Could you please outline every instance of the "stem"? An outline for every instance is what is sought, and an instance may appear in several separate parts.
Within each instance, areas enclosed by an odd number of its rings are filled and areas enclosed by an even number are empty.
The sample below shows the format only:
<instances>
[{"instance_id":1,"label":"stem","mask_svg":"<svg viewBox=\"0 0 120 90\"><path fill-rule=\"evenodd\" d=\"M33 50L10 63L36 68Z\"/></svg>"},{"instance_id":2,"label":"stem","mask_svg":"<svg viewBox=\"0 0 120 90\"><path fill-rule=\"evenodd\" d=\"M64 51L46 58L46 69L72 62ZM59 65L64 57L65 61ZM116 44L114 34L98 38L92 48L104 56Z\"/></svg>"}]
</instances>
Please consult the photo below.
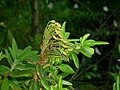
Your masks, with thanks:
<instances>
[{"instance_id":1,"label":"stem","mask_svg":"<svg viewBox=\"0 0 120 90\"><path fill-rule=\"evenodd\" d=\"M112 51L109 52L102 58L97 62L95 64L91 65L88 67L83 71L82 71L75 76L74 77L75 80L77 78L88 70L92 68L94 65L99 63L103 60L104 60L105 57L109 55Z\"/></svg>"},{"instance_id":2,"label":"stem","mask_svg":"<svg viewBox=\"0 0 120 90\"><path fill-rule=\"evenodd\" d=\"M70 42L75 41L81 41L78 39L69 39Z\"/></svg>"},{"instance_id":3,"label":"stem","mask_svg":"<svg viewBox=\"0 0 120 90\"><path fill-rule=\"evenodd\" d=\"M31 7L32 15L31 20L32 18L31 29L31 33L33 37L37 32L41 32L39 25L39 15L38 4L38 0L31 0Z\"/></svg>"},{"instance_id":4,"label":"stem","mask_svg":"<svg viewBox=\"0 0 120 90\"><path fill-rule=\"evenodd\" d=\"M92 9L91 11L89 7L86 6L88 5L86 5L81 2L79 1L81 0L74 0L78 3L91 13L92 13Z\"/></svg>"},{"instance_id":5,"label":"stem","mask_svg":"<svg viewBox=\"0 0 120 90\"><path fill-rule=\"evenodd\" d=\"M17 64L17 61L15 60L10 70L10 72L12 72Z\"/></svg>"},{"instance_id":6,"label":"stem","mask_svg":"<svg viewBox=\"0 0 120 90\"><path fill-rule=\"evenodd\" d=\"M72 81L78 73L83 65L85 61L85 59L83 59L80 66L72 77L71 77L69 81Z\"/></svg>"}]
</instances>

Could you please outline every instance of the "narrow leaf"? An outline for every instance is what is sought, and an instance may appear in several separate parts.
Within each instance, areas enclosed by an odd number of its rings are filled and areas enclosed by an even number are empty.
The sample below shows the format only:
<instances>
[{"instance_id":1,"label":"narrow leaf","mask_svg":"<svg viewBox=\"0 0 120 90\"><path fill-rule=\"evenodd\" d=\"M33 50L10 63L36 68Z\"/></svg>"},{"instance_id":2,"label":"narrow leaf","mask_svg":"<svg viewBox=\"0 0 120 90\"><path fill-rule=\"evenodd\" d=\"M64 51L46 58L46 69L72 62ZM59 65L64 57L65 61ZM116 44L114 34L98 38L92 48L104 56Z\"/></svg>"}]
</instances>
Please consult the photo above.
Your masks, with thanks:
<instances>
[{"instance_id":1,"label":"narrow leaf","mask_svg":"<svg viewBox=\"0 0 120 90\"><path fill-rule=\"evenodd\" d=\"M97 41L93 44L98 45L105 45L110 44L108 42L98 41Z\"/></svg>"},{"instance_id":2,"label":"narrow leaf","mask_svg":"<svg viewBox=\"0 0 120 90\"><path fill-rule=\"evenodd\" d=\"M84 46L94 46L95 45L95 41L93 40L87 40L84 42Z\"/></svg>"},{"instance_id":3,"label":"narrow leaf","mask_svg":"<svg viewBox=\"0 0 120 90\"><path fill-rule=\"evenodd\" d=\"M18 90L21 90L20 86L22 85L19 85L19 81L14 78L11 80L14 84L15 86Z\"/></svg>"},{"instance_id":4,"label":"narrow leaf","mask_svg":"<svg viewBox=\"0 0 120 90\"><path fill-rule=\"evenodd\" d=\"M40 64L36 64L36 68L37 74L40 78L41 77L43 73L42 70L42 68Z\"/></svg>"},{"instance_id":5,"label":"narrow leaf","mask_svg":"<svg viewBox=\"0 0 120 90\"><path fill-rule=\"evenodd\" d=\"M18 51L17 44L14 38L12 40L12 49L16 59L17 53L17 49Z\"/></svg>"},{"instance_id":6,"label":"narrow leaf","mask_svg":"<svg viewBox=\"0 0 120 90\"><path fill-rule=\"evenodd\" d=\"M14 60L16 59L16 55L14 51L13 52L12 48L9 47L9 50L11 55Z\"/></svg>"},{"instance_id":7,"label":"narrow leaf","mask_svg":"<svg viewBox=\"0 0 120 90\"><path fill-rule=\"evenodd\" d=\"M120 52L120 42L118 46L119 54Z\"/></svg>"},{"instance_id":8,"label":"narrow leaf","mask_svg":"<svg viewBox=\"0 0 120 90\"><path fill-rule=\"evenodd\" d=\"M13 81L9 81L9 87L13 90L23 90L19 87L21 86L16 85Z\"/></svg>"},{"instance_id":9,"label":"narrow leaf","mask_svg":"<svg viewBox=\"0 0 120 90\"><path fill-rule=\"evenodd\" d=\"M88 34L85 34L82 39L81 42L82 46L84 42L90 35L89 32Z\"/></svg>"},{"instance_id":10,"label":"narrow leaf","mask_svg":"<svg viewBox=\"0 0 120 90\"><path fill-rule=\"evenodd\" d=\"M0 55L0 61L7 56L4 54L2 53L4 52L1 52Z\"/></svg>"},{"instance_id":11,"label":"narrow leaf","mask_svg":"<svg viewBox=\"0 0 120 90\"><path fill-rule=\"evenodd\" d=\"M74 71L70 66L65 64L61 64L59 67L61 71L65 73L72 74L74 73Z\"/></svg>"},{"instance_id":12,"label":"narrow leaf","mask_svg":"<svg viewBox=\"0 0 120 90\"><path fill-rule=\"evenodd\" d=\"M22 83L21 86L24 90L29 90L25 83Z\"/></svg>"},{"instance_id":13,"label":"narrow leaf","mask_svg":"<svg viewBox=\"0 0 120 90\"><path fill-rule=\"evenodd\" d=\"M8 78L5 78L3 81L1 86L1 90L8 90L9 88L9 82Z\"/></svg>"},{"instance_id":14,"label":"narrow leaf","mask_svg":"<svg viewBox=\"0 0 120 90\"><path fill-rule=\"evenodd\" d=\"M32 77L32 75L33 71L29 70L18 70L16 69L11 72L11 77Z\"/></svg>"},{"instance_id":15,"label":"narrow leaf","mask_svg":"<svg viewBox=\"0 0 120 90\"><path fill-rule=\"evenodd\" d=\"M66 23L65 21L62 25L62 27L61 27L64 32L65 32L65 29Z\"/></svg>"},{"instance_id":16,"label":"narrow leaf","mask_svg":"<svg viewBox=\"0 0 120 90\"><path fill-rule=\"evenodd\" d=\"M64 88L61 90L70 90L68 88Z\"/></svg>"},{"instance_id":17,"label":"narrow leaf","mask_svg":"<svg viewBox=\"0 0 120 90\"><path fill-rule=\"evenodd\" d=\"M34 84L33 80L29 87L29 90L34 90L34 86L33 82Z\"/></svg>"},{"instance_id":18,"label":"narrow leaf","mask_svg":"<svg viewBox=\"0 0 120 90\"><path fill-rule=\"evenodd\" d=\"M5 50L5 55L6 53L7 60L10 65L14 64L13 63L12 59L8 51L9 50Z\"/></svg>"},{"instance_id":19,"label":"narrow leaf","mask_svg":"<svg viewBox=\"0 0 120 90\"><path fill-rule=\"evenodd\" d=\"M77 53L71 52L71 55L73 60L76 67L79 68L79 60L76 54Z\"/></svg>"},{"instance_id":20,"label":"narrow leaf","mask_svg":"<svg viewBox=\"0 0 120 90\"><path fill-rule=\"evenodd\" d=\"M20 54L17 59L20 61L22 61L26 59L27 57L31 56L31 46L29 46L25 48Z\"/></svg>"},{"instance_id":21,"label":"narrow leaf","mask_svg":"<svg viewBox=\"0 0 120 90\"><path fill-rule=\"evenodd\" d=\"M34 83L34 89L32 90L40 90L40 88L37 82L35 80Z\"/></svg>"},{"instance_id":22,"label":"narrow leaf","mask_svg":"<svg viewBox=\"0 0 120 90\"><path fill-rule=\"evenodd\" d=\"M30 64L17 64L19 65L15 66L15 69L20 70L29 70L33 71L34 70L34 66Z\"/></svg>"},{"instance_id":23,"label":"narrow leaf","mask_svg":"<svg viewBox=\"0 0 120 90\"><path fill-rule=\"evenodd\" d=\"M89 47L84 47L80 49L80 52L84 55L90 58L91 58L94 53L94 49Z\"/></svg>"},{"instance_id":24,"label":"narrow leaf","mask_svg":"<svg viewBox=\"0 0 120 90\"><path fill-rule=\"evenodd\" d=\"M62 84L65 85L71 85L73 84L65 80L62 80Z\"/></svg>"},{"instance_id":25,"label":"narrow leaf","mask_svg":"<svg viewBox=\"0 0 120 90\"><path fill-rule=\"evenodd\" d=\"M117 84L115 82L113 85L113 90L117 90L116 87Z\"/></svg>"},{"instance_id":26,"label":"narrow leaf","mask_svg":"<svg viewBox=\"0 0 120 90\"><path fill-rule=\"evenodd\" d=\"M41 79L41 83L46 90L50 90L50 88L48 84L46 83L45 79Z\"/></svg>"},{"instance_id":27,"label":"narrow leaf","mask_svg":"<svg viewBox=\"0 0 120 90\"><path fill-rule=\"evenodd\" d=\"M118 74L116 82L117 86L117 90L120 90L120 79Z\"/></svg>"},{"instance_id":28,"label":"narrow leaf","mask_svg":"<svg viewBox=\"0 0 120 90\"><path fill-rule=\"evenodd\" d=\"M79 39L80 43L82 43L82 39L84 38L80 37L80 41Z\"/></svg>"},{"instance_id":29,"label":"narrow leaf","mask_svg":"<svg viewBox=\"0 0 120 90\"><path fill-rule=\"evenodd\" d=\"M10 72L10 70L7 66L1 65L0 66L0 74L3 75L4 75Z\"/></svg>"},{"instance_id":30,"label":"narrow leaf","mask_svg":"<svg viewBox=\"0 0 120 90\"><path fill-rule=\"evenodd\" d=\"M62 76L60 76L58 84L58 89L61 90L62 90Z\"/></svg>"},{"instance_id":31,"label":"narrow leaf","mask_svg":"<svg viewBox=\"0 0 120 90\"><path fill-rule=\"evenodd\" d=\"M62 73L57 76L62 76L63 78L69 75L68 73Z\"/></svg>"},{"instance_id":32,"label":"narrow leaf","mask_svg":"<svg viewBox=\"0 0 120 90\"><path fill-rule=\"evenodd\" d=\"M59 89L55 86L51 85L50 88L50 90L57 90ZM63 90L63 89L62 88L62 90Z\"/></svg>"},{"instance_id":33,"label":"narrow leaf","mask_svg":"<svg viewBox=\"0 0 120 90\"><path fill-rule=\"evenodd\" d=\"M65 32L65 39L68 39L70 34L69 32Z\"/></svg>"}]
</instances>

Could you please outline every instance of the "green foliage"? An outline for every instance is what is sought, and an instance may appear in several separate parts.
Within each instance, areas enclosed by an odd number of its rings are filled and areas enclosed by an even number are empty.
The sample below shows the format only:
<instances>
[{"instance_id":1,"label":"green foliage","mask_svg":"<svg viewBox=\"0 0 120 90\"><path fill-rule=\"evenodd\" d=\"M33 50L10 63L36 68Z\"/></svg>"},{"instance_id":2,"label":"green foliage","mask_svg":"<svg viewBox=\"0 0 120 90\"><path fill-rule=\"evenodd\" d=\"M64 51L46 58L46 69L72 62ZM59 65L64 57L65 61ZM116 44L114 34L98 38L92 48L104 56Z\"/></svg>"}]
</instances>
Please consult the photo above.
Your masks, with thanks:
<instances>
[{"instance_id":1,"label":"green foliage","mask_svg":"<svg viewBox=\"0 0 120 90\"><path fill-rule=\"evenodd\" d=\"M113 75L115 82L113 85L113 90L120 90L120 68L117 64L116 67L118 69L118 73L113 73ZM118 46L119 54L120 52L120 43Z\"/></svg>"},{"instance_id":2,"label":"green foliage","mask_svg":"<svg viewBox=\"0 0 120 90\"><path fill-rule=\"evenodd\" d=\"M70 74L74 74L74 69L67 63L71 61L72 59L75 65L77 69L78 67L79 69L79 60L77 56L78 53L80 52L86 56L90 58L91 58L94 53L93 45L100 45L109 44L106 42L102 42L91 40L87 40L90 34L86 34L82 37L79 38L81 39L69 39L70 32L65 32L65 26L66 22L64 22L62 26L58 23L53 20L49 22L48 23L45 29L43 37L43 41L41 45L41 48L40 57L39 59L38 51L33 51L31 46L28 46L24 49L19 49L16 42L14 38L12 40L12 46L7 49L5 49L5 53L4 55L1 51L0 55L0 59L2 60L6 59L9 65L0 65L0 76L3 77L0 82L1 82L1 90L13 90L17 88L19 90L41 90L39 89L46 90L69 90L68 86L72 86L72 83L66 80L64 80L66 76L67 76Z\"/></svg>"},{"instance_id":3,"label":"green foliage","mask_svg":"<svg viewBox=\"0 0 120 90\"><path fill-rule=\"evenodd\" d=\"M9 90L9 82L8 78L4 78L1 86L1 90Z\"/></svg>"},{"instance_id":4,"label":"green foliage","mask_svg":"<svg viewBox=\"0 0 120 90\"><path fill-rule=\"evenodd\" d=\"M92 81L96 80L101 79L98 81L102 82L103 81L102 76L107 80L104 81L109 81L112 79L108 77L109 71L107 74L106 72L108 69L108 65L109 65L111 66L110 70L114 68L114 63L118 63L116 59L120 58L119 57L118 51L115 49L117 48L115 44L117 42L119 42L120 31L120 27L119 23L120 21L119 17L120 13L119 0L115 0L114 2L111 0L58 0L36 0L38 1L39 19L39 26L43 29L46 25L46 24L49 20L54 19L60 22L66 21L67 22L67 26L65 31L70 31L65 34L64 33L65 38L78 38L86 33L90 33L90 38L97 40L107 41L112 44L105 46L95 46L95 51L97 47L101 53L101 56L97 55L93 49L91 48L95 40L88 40L83 43L87 46L82 48L81 48L80 52L86 56L91 57L93 53L95 53L94 57L90 59L86 58L83 55L81 59L81 54L79 54L80 61L76 58L77 52L76 54L77 51L69 53L71 61L72 59L74 63L69 66L75 66L73 64L75 64L76 67L74 67L73 68L74 71L76 71L75 68L80 68L80 69L77 74L78 74L80 78L79 82L83 81L87 79L91 78L91 82ZM19 48L24 48L29 45L32 46L33 51L36 47L38 51L39 49L39 45L42 40L41 35L42 37L42 33L37 32L36 35L34 30L31 30L32 21L31 2L33 0L0 0L0 12L1 10L0 17L0 51L6 49L4 55L4 50L0 56L0 60L2 64L6 63L11 64L6 66L9 67L13 64L13 57L11 57L10 50L7 50L6 48L11 45L12 40L13 36L16 40L19 46ZM56 57L55 60L55 64L59 64L63 63L65 60L68 61L65 56L63 61L59 58L61 57ZM90 68L81 75L80 74L90 66L93 65L93 68L94 67L93 63L97 63L96 66L97 70L93 72L92 68ZM31 62L33 63L34 61L38 62L39 61L39 57L35 56L36 57L31 57ZM64 49L61 49L56 51L57 55L61 54L60 51L64 53ZM19 55L19 58L23 59L28 56L26 55L21 58L22 54L22 52L20 57ZM104 11L104 7L108 8L108 12ZM68 75L64 73L61 75L65 76ZM74 8L75 5L79 6L77 7L79 8ZM49 8L49 5L52 5L52 8ZM76 44L80 43L78 39ZM114 62L110 65L110 64L111 60ZM56 69L51 66L51 69ZM94 80L92 79L93 75L94 76ZM7 63L6 60L6 56L7 58ZM105 72L106 73L101 73L101 72ZM91 47L87 47L90 45ZM76 81L78 80L76 77ZM79 44L78 47L76 48L79 48ZM34 84L33 82L31 85ZM81 65L79 65L80 62ZM74 41L73 42L75 45ZM20 49L19 52L21 51ZM51 62L52 64L52 59Z\"/></svg>"},{"instance_id":5,"label":"green foliage","mask_svg":"<svg viewBox=\"0 0 120 90\"><path fill-rule=\"evenodd\" d=\"M26 79L24 78L29 78L28 80L32 79L34 70L35 70L33 63L31 61L31 57L38 56L37 53L39 52L35 51L31 51L31 46L26 47L24 50L18 49L15 39L13 37L12 43L12 47L9 47L9 50L5 50L5 54L4 55L8 62L9 64L9 66L1 65L0 66L0 71L1 69L0 75L5 77L3 78L2 82L1 87L1 90L12 90L10 89L15 90L13 89L18 88L19 90L23 89L18 85L22 85L22 84L24 81L23 79L21 82L20 78ZM1 55L1 59L3 56L3 55ZM19 78L18 80L16 79ZM13 79L10 79L11 78ZM19 81L19 84L18 83Z\"/></svg>"},{"instance_id":6,"label":"green foliage","mask_svg":"<svg viewBox=\"0 0 120 90\"><path fill-rule=\"evenodd\" d=\"M120 73L114 73L113 76L115 80L115 83L113 85L113 90L120 90ZM120 68L117 69L120 71ZM118 66L117 65L117 67L118 67Z\"/></svg>"}]
</instances>

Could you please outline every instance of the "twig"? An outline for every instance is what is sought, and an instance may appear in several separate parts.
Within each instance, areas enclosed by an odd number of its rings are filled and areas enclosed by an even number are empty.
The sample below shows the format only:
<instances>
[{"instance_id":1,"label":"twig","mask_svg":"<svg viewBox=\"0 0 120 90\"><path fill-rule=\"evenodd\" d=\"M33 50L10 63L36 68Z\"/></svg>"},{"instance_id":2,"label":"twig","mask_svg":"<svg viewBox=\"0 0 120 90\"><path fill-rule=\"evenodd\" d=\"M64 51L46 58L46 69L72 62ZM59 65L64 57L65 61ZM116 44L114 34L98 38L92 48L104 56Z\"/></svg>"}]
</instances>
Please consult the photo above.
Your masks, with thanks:
<instances>
[{"instance_id":1,"label":"twig","mask_svg":"<svg viewBox=\"0 0 120 90\"><path fill-rule=\"evenodd\" d=\"M100 63L103 59L104 60L105 57L109 55L112 51L113 50L109 51L105 56L104 54L104 57L99 60L99 61L92 65L91 65L88 67L83 71L82 71L75 76L74 77L75 80L77 78L84 73L91 68L96 64Z\"/></svg>"},{"instance_id":2,"label":"twig","mask_svg":"<svg viewBox=\"0 0 120 90\"><path fill-rule=\"evenodd\" d=\"M118 32L116 36L116 39L115 44L112 50L113 51L110 58L108 68L108 72L109 74L110 72L110 71L113 59L112 58L114 54L115 49L118 47L118 43L120 42L118 42L120 34L120 33L119 29ZM108 78L111 76L108 74ZM107 84L108 85L110 82L107 83Z\"/></svg>"},{"instance_id":3,"label":"twig","mask_svg":"<svg viewBox=\"0 0 120 90\"><path fill-rule=\"evenodd\" d=\"M91 11L90 8L89 8L84 4L81 2L77 0L74 0L81 5L91 13L92 13L92 9Z\"/></svg>"},{"instance_id":4,"label":"twig","mask_svg":"<svg viewBox=\"0 0 120 90\"><path fill-rule=\"evenodd\" d=\"M75 73L70 79L69 81L72 81L74 78L78 73L83 65L85 61L85 59L82 59L82 61L80 65L80 66Z\"/></svg>"},{"instance_id":5,"label":"twig","mask_svg":"<svg viewBox=\"0 0 120 90\"><path fill-rule=\"evenodd\" d=\"M116 10L117 12L120 7L120 4L119 6L115 8L113 12L109 15L102 25L96 30L98 30L102 29L108 21L116 12Z\"/></svg>"}]
</instances>

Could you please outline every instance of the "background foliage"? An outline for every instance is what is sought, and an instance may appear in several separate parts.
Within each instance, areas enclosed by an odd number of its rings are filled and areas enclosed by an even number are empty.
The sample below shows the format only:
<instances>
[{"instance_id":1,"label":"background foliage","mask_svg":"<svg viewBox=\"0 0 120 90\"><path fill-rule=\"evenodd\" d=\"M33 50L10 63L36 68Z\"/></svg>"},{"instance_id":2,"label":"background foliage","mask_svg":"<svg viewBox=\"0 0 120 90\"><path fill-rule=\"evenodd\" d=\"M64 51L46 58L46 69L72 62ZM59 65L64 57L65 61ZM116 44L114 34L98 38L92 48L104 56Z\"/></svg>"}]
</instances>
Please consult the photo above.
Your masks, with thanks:
<instances>
[{"instance_id":1,"label":"background foliage","mask_svg":"<svg viewBox=\"0 0 120 90\"><path fill-rule=\"evenodd\" d=\"M4 50L6 48L11 45L11 41L13 36L15 38L20 48L24 48L29 45L32 45L33 49L35 49L39 50L39 46L41 41L41 37L43 33L43 31L46 25L46 23L52 19L54 19L57 21L62 22L66 21L67 23L66 27L66 31L69 31L71 34L70 38L79 38L79 36L83 36L86 33L90 33L92 38L96 40L100 40L109 42L109 46L100 46L95 47L96 53L91 60L80 54L79 53L79 58L81 62L81 67L77 72L77 77L74 77L71 81L76 84L74 85L77 87L83 88L85 84L86 86L96 88L98 85L98 89L101 88L106 88L106 90L108 90L112 86L111 84L115 81L112 77L111 72L117 72L116 66L114 65L119 64L117 60L120 58L120 56L118 52L118 48L117 48L120 41L120 4L119 6L120 1L118 0L114 0L114 2L111 0L101 0L103 1L98 0L94 1L95 0L70 0L72 1L66 0L38 0L39 22L40 31L38 32L35 31L31 29L32 19L32 13L31 8L32 4L31 1L33 0L0 0L0 50ZM79 85L81 85L82 83L83 87Z\"/></svg>"}]
</instances>

